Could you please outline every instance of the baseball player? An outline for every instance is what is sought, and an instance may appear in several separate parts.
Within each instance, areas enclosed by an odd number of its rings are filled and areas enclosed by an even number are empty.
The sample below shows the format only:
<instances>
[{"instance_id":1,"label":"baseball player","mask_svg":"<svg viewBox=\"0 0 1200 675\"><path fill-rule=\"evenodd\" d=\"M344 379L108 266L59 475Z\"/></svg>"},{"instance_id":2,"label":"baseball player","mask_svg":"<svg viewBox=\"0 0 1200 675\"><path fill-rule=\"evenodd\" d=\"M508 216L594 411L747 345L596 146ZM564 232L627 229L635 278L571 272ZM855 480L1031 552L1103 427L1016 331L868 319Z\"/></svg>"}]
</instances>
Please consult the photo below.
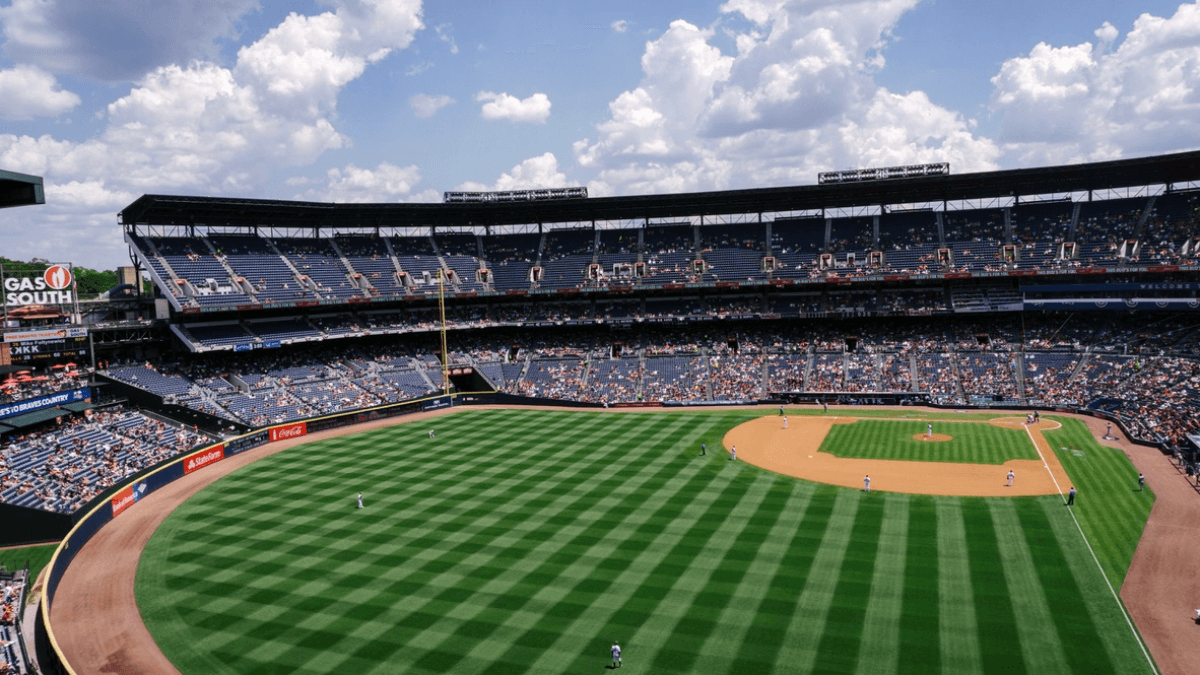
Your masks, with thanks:
<instances>
[{"instance_id":1,"label":"baseball player","mask_svg":"<svg viewBox=\"0 0 1200 675\"><path fill-rule=\"evenodd\" d=\"M1138 481L1139 491L1144 490L1145 476L1141 473L1139 473L1137 481Z\"/></svg>"},{"instance_id":2,"label":"baseball player","mask_svg":"<svg viewBox=\"0 0 1200 675\"><path fill-rule=\"evenodd\" d=\"M784 416L784 407L781 405L779 408L779 414L781 417Z\"/></svg>"},{"instance_id":3,"label":"baseball player","mask_svg":"<svg viewBox=\"0 0 1200 675\"><path fill-rule=\"evenodd\" d=\"M362 493L360 492L357 497L357 508L361 509L364 508L363 501Z\"/></svg>"},{"instance_id":4,"label":"baseball player","mask_svg":"<svg viewBox=\"0 0 1200 675\"><path fill-rule=\"evenodd\" d=\"M870 484L871 480L868 474L864 478L864 492L870 492Z\"/></svg>"},{"instance_id":5,"label":"baseball player","mask_svg":"<svg viewBox=\"0 0 1200 675\"><path fill-rule=\"evenodd\" d=\"M706 455L706 443L702 443L701 446L702 451L702 455Z\"/></svg>"},{"instance_id":6,"label":"baseball player","mask_svg":"<svg viewBox=\"0 0 1200 675\"><path fill-rule=\"evenodd\" d=\"M429 437L430 439L434 439L435 435L434 429L433 431L432 428L429 432Z\"/></svg>"},{"instance_id":7,"label":"baseball player","mask_svg":"<svg viewBox=\"0 0 1200 675\"><path fill-rule=\"evenodd\" d=\"M787 429L788 427L788 419L785 415L783 418L783 429Z\"/></svg>"},{"instance_id":8,"label":"baseball player","mask_svg":"<svg viewBox=\"0 0 1200 675\"><path fill-rule=\"evenodd\" d=\"M828 411L828 403L823 401L822 403L823 407L823 413L827 413Z\"/></svg>"},{"instance_id":9,"label":"baseball player","mask_svg":"<svg viewBox=\"0 0 1200 675\"><path fill-rule=\"evenodd\" d=\"M611 648L612 659L614 668L621 667L621 649L618 643L614 641L614 643Z\"/></svg>"},{"instance_id":10,"label":"baseball player","mask_svg":"<svg viewBox=\"0 0 1200 675\"><path fill-rule=\"evenodd\" d=\"M931 439L932 437L932 424L930 423L928 424L927 425L927 430L926 437Z\"/></svg>"},{"instance_id":11,"label":"baseball player","mask_svg":"<svg viewBox=\"0 0 1200 675\"><path fill-rule=\"evenodd\" d=\"M1010 469L1007 475L1007 487L1012 487L1014 483L1015 475L1014 471Z\"/></svg>"},{"instance_id":12,"label":"baseball player","mask_svg":"<svg viewBox=\"0 0 1200 675\"><path fill-rule=\"evenodd\" d=\"M1071 506L1074 504L1076 493L1076 489L1071 485L1068 495L1068 500L1066 504L1067 506Z\"/></svg>"},{"instance_id":13,"label":"baseball player","mask_svg":"<svg viewBox=\"0 0 1200 675\"><path fill-rule=\"evenodd\" d=\"M731 449L731 461L736 461L736 446L732 446Z\"/></svg>"}]
</instances>

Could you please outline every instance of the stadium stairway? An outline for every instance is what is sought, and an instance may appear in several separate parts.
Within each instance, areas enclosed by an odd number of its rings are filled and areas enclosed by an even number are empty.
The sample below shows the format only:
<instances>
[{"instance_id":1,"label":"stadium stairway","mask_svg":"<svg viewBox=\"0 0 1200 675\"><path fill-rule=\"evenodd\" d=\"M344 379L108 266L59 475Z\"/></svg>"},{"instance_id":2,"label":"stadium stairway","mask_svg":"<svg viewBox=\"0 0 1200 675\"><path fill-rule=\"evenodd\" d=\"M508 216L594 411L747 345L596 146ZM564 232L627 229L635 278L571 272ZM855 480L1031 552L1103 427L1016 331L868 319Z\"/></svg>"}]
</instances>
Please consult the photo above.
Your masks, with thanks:
<instances>
[{"instance_id":1,"label":"stadium stairway","mask_svg":"<svg viewBox=\"0 0 1200 675\"><path fill-rule=\"evenodd\" d=\"M290 259L285 255L282 252L271 238L267 237L263 237L264 241L271 250L287 267L291 272L300 288L312 293L318 300L323 299L322 295L318 292L313 283L311 278L309 278L309 284L304 284L300 282L300 277L308 277L298 270Z\"/></svg>"},{"instance_id":2,"label":"stadium stairway","mask_svg":"<svg viewBox=\"0 0 1200 675\"><path fill-rule=\"evenodd\" d=\"M1025 355L1023 350L1013 350L1012 355L1015 359L1014 367L1012 369L1017 386L1018 399L1021 405L1028 405L1028 393L1026 389L1026 362Z\"/></svg>"}]
</instances>

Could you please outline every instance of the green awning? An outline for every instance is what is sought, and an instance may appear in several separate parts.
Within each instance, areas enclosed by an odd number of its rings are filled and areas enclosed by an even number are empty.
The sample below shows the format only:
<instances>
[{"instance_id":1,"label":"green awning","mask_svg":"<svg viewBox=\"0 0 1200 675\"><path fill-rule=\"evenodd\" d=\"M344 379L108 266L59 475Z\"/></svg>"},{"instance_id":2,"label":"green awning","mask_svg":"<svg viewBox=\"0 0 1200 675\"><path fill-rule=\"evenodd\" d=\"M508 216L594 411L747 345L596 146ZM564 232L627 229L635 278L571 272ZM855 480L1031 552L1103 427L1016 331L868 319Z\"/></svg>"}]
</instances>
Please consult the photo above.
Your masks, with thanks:
<instances>
[{"instance_id":1,"label":"green awning","mask_svg":"<svg viewBox=\"0 0 1200 675\"><path fill-rule=\"evenodd\" d=\"M4 419L3 424L19 429L24 428L45 422L63 416L69 416L71 412L56 407L36 411Z\"/></svg>"}]
</instances>

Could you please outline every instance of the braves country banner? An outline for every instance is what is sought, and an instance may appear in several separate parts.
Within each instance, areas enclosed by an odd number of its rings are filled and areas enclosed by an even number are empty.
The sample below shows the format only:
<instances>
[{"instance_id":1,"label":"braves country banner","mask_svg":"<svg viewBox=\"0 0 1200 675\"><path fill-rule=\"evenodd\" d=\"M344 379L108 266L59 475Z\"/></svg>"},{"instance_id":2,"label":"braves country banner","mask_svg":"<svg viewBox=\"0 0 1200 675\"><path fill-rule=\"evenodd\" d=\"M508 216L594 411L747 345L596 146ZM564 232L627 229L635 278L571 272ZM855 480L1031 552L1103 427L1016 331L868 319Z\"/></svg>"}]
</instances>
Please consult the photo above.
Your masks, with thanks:
<instances>
[{"instance_id":1,"label":"braves country banner","mask_svg":"<svg viewBox=\"0 0 1200 675\"><path fill-rule=\"evenodd\" d=\"M0 419L9 417L63 404L83 401L91 397L91 387L81 389L59 392L53 394L0 406Z\"/></svg>"}]
</instances>

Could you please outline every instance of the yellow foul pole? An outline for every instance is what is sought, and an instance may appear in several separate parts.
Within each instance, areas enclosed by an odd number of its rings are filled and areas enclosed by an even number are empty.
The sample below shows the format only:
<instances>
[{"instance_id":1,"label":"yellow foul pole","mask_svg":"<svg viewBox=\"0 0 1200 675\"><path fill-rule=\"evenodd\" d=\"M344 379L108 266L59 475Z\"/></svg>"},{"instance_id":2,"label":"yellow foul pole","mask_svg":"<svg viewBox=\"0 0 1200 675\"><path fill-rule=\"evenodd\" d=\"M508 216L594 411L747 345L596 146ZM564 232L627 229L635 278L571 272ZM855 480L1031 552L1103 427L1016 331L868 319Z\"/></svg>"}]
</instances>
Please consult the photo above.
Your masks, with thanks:
<instances>
[{"instance_id":1,"label":"yellow foul pole","mask_svg":"<svg viewBox=\"0 0 1200 675\"><path fill-rule=\"evenodd\" d=\"M441 339L442 361L443 391L444 395L450 395L450 390L449 369L448 365L449 359L449 355L447 347L447 340L446 323L444 299L444 288L445 280L444 271L438 270L439 308L441 325L440 335Z\"/></svg>"}]
</instances>

